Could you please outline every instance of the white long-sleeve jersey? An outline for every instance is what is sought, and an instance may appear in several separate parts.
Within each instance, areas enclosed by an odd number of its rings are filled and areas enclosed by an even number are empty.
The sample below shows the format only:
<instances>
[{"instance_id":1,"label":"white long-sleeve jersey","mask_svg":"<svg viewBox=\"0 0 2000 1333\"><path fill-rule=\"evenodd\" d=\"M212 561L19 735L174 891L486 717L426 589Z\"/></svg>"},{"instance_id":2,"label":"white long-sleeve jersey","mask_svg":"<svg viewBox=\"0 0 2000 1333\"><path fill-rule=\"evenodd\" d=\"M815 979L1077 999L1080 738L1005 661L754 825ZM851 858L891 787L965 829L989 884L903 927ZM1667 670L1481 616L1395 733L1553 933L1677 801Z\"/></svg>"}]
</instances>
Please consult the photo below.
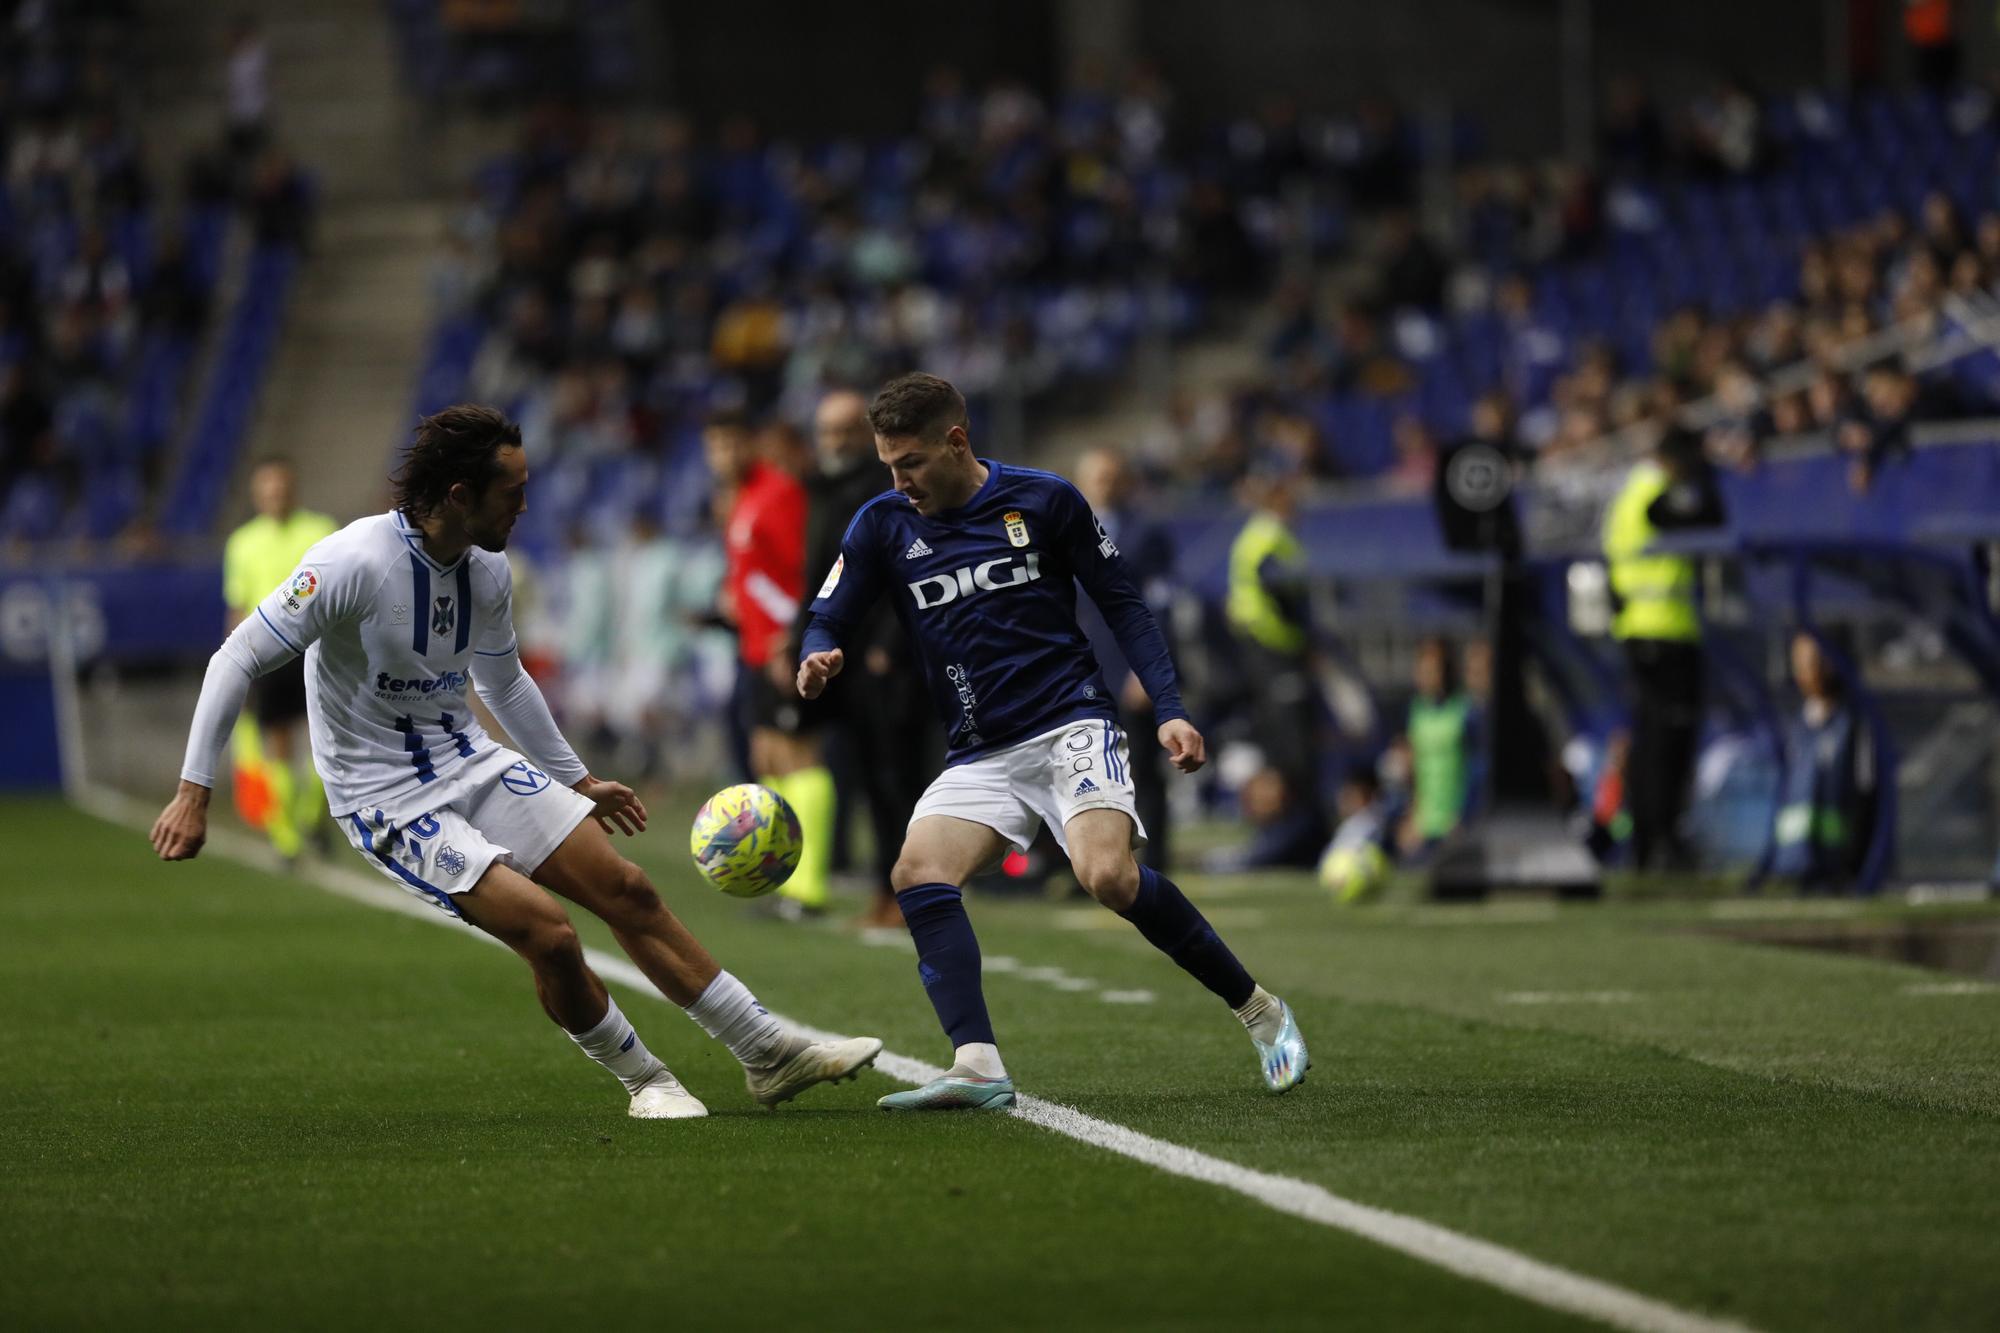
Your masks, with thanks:
<instances>
[{"instance_id":1,"label":"white long-sleeve jersey","mask_svg":"<svg viewBox=\"0 0 2000 1333\"><path fill-rule=\"evenodd\" d=\"M585 778L587 770L560 734L537 687L521 665L511 617L511 573L505 557L473 547L451 565L441 565L424 553L421 534L398 512L360 519L310 547L296 571L243 621L211 659L191 732L182 778L213 788L217 763L252 679L303 653L306 661L308 717L314 760L336 818L363 807L382 809L392 820L413 817L452 803L482 757L497 749L466 702L470 683L526 756L566 786Z\"/></svg>"}]
</instances>

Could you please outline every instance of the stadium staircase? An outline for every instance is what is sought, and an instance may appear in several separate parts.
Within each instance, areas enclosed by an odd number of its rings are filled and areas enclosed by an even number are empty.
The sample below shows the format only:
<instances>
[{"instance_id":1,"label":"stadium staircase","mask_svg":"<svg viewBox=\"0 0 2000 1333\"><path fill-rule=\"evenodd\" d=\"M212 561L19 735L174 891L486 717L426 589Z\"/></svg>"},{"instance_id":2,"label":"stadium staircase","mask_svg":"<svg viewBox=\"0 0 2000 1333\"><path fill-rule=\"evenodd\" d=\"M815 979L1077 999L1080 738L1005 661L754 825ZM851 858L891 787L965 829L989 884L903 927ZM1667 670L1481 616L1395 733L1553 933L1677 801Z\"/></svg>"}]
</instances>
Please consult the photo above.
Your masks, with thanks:
<instances>
[{"instance_id":1,"label":"stadium staircase","mask_svg":"<svg viewBox=\"0 0 2000 1333\"><path fill-rule=\"evenodd\" d=\"M222 122L222 65L227 31L238 13L258 19L268 46L273 117L278 139L315 180L317 204L311 259L287 276L263 269L244 274L251 285L290 280L281 337L263 369L261 392L217 402L205 393L199 413L241 411L238 437L221 463L227 490L239 489L247 460L267 451L291 457L298 465L303 495L311 506L342 515L363 512L381 500L380 441L406 431L410 374L424 356L428 314L424 294L428 254L442 224L444 205L428 191L406 100L397 87L386 8L377 0L323 0L308 6L277 0L245 0L225 6L198 0L149 0L143 11L150 61L147 94L149 132L163 160L176 161L214 141ZM222 505L215 517L223 523L236 512Z\"/></svg>"}]
</instances>

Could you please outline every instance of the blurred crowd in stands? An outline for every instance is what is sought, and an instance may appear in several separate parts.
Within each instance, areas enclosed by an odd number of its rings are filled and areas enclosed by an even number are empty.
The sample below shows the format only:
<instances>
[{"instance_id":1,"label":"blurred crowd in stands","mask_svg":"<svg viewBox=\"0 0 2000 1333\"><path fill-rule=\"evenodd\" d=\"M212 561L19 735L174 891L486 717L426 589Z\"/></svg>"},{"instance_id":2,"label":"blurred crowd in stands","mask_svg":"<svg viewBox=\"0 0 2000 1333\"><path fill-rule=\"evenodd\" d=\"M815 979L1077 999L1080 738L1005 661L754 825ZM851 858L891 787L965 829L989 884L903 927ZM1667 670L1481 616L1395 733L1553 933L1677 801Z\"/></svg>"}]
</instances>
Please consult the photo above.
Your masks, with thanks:
<instances>
[{"instance_id":1,"label":"blurred crowd in stands","mask_svg":"<svg viewBox=\"0 0 2000 1333\"><path fill-rule=\"evenodd\" d=\"M82 547L116 538L139 541L182 413L199 342L211 323L231 216L239 212L256 240L303 243L307 207L304 178L269 134L261 39L251 24L237 24L225 54L228 113L214 146L187 163L180 181L164 181L145 151L138 114L139 31L132 5L116 0L69 0L65 4L13 4L0 39L0 148L6 171L0 194L0 555Z\"/></svg>"},{"instance_id":2,"label":"blurred crowd in stands","mask_svg":"<svg viewBox=\"0 0 2000 1333\"><path fill-rule=\"evenodd\" d=\"M1419 126L1390 101L1366 98L1343 116L1309 116L1283 100L1222 126L1187 125L1158 75L1142 66L1115 84L1072 87L1051 102L1008 80L973 91L948 69L928 76L913 133L895 141L774 142L743 116L701 130L680 114L599 118L545 103L524 118L520 148L480 170L455 218L434 286L447 317L479 330L461 394L516 413L539 448L537 498L519 537L555 576L540 639L578 715L653 756L689 753L686 718L724 707L732 672L727 638L713 614L726 509L701 463L701 426L719 410L748 412L766 464L809 477L804 428L826 396L920 365L961 385L984 443L1005 450L1063 412L1092 406L1131 369L1143 339L1215 332L1260 340L1264 367L1250 382L1183 394L1125 450L1140 483L1220 498L1325 478L1361 480L1392 494L1429 495L1451 450L1480 440L1540 480L1632 459L1632 427L1680 418L1719 466L1753 468L1772 441L1798 436L1849 452L1857 490L1908 448L1912 424L2000 407L2000 358L1987 348L2000 273L2000 199L1991 186L2000 133L1992 98L1976 89L1766 97L1729 82L1667 116L1629 79L1609 88L1595 165L1492 161L1466 127ZM1287 756L1280 741L1312 734L1313 718L1243 716L1243 734L1278 746L1240 793L1260 840L1241 856L1296 861L1322 842L1335 812L1298 797L1320 786L1319 755ZM1434 842L1399 802L1425 783L1401 742L1344 804L1376 811L1389 853ZM1467 739L1465 770L1421 800L1428 827L1478 791L1476 741ZM1479 708L1418 690L1425 729L1477 736ZM618 596L655 597L678 609L664 621L619 613ZM661 577L620 592L609 568L658 568ZM640 693L600 685L627 675L664 684ZM1265 651L1239 624L1233 651ZM620 697L647 718L605 716Z\"/></svg>"},{"instance_id":3,"label":"blurred crowd in stands","mask_svg":"<svg viewBox=\"0 0 2000 1333\"><path fill-rule=\"evenodd\" d=\"M1178 460L1200 485L1222 489L1256 467L1299 468L1319 477L1378 478L1393 492L1427 492L1440 455L1467 438L1487 439L1532 469L1625 460L1615 433L1636 423L1677 417L1706 429L1717 462L1749 468L1769 439L1820 432L1854 455L1856 488L1906 445L1910 422L1990 412L2000 404L2000 361L1987 345L2000 267L2000 202L1991 177L2000 130L1987 92L1873 92L1845 101L1809 93L1761 100L1737 84L1723 84L1671 121L1656 110L1640 84L1622 79L1609 91L1597 165L1472 163L1457 171L1449 207L1419 212L1400 201L1379 214L1359 245L1360 273L1286 276L1267 313L1266 372L1250 384L1176 403L1150 456ZM1947 334L1961 335L1950 360L1930 352Z\"/></svg>"}]
</instances>

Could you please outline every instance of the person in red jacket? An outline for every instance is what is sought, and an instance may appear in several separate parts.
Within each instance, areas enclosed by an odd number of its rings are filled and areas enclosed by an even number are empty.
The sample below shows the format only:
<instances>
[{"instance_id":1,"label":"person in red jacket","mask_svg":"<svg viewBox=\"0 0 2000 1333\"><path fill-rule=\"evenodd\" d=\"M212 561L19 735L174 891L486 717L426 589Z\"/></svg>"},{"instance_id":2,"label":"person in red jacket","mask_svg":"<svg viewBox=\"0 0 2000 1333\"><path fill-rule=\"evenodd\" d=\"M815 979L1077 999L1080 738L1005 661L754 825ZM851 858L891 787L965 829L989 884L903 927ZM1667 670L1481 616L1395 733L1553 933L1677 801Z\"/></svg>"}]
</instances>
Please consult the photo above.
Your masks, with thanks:
<instances>
[{"instance_id":1,"label":"person in red jacket","mask_svg":"<svg viewBox=\"0 0 2000 1333\"><path fill-rule=\"evenodd\" d=\"M800 821L805 843L799 864L780 892L793 915L818 914L826 910L835 800L835 784L820 754L820 711L791 689L792 665L786 648L803 592L807 501L801 481L757 453L749 419L738 410L713 413L703 431L704 452L719 487L730 493L724 533L726 560L722 613L735 624L739 641L739 671L735 707L748 737L751 774L789 802Z\"/></svg>"}]
</instances>

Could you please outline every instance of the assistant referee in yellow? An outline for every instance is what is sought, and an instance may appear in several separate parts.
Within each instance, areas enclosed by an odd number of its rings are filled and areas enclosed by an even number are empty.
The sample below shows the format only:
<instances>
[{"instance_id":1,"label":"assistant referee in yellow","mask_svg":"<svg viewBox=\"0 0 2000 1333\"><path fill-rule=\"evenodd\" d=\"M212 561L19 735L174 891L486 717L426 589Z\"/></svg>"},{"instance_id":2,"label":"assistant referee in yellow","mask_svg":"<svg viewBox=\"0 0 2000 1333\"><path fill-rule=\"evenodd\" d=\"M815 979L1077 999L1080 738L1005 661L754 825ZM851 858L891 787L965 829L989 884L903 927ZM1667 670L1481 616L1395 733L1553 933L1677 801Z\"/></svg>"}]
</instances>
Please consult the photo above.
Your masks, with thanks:
<instances>
[{"instance_id":1,"label":"assistant referee in yellow","mask_svg":"<svg viewBox=\"0 0 2000 1333\"><path fill-rule=\"evenodd\" d=\"M233 754L239 769L254 766L261 770L269 791L265 829L275 850L289 860L300 855L304 833L318 826L324 807L323 791L300 733L307 712L303 658L299 658L254 682L251 699L255 733L240 728ZM338 528L332 517L296 506L297 477L289 461L269 456L253 466L249 494L258 515L234 531L226 541L223 564L224 593L230 629L250 615L267 595L292 575L309 547Z\"/></svg>"}]
</instances>

